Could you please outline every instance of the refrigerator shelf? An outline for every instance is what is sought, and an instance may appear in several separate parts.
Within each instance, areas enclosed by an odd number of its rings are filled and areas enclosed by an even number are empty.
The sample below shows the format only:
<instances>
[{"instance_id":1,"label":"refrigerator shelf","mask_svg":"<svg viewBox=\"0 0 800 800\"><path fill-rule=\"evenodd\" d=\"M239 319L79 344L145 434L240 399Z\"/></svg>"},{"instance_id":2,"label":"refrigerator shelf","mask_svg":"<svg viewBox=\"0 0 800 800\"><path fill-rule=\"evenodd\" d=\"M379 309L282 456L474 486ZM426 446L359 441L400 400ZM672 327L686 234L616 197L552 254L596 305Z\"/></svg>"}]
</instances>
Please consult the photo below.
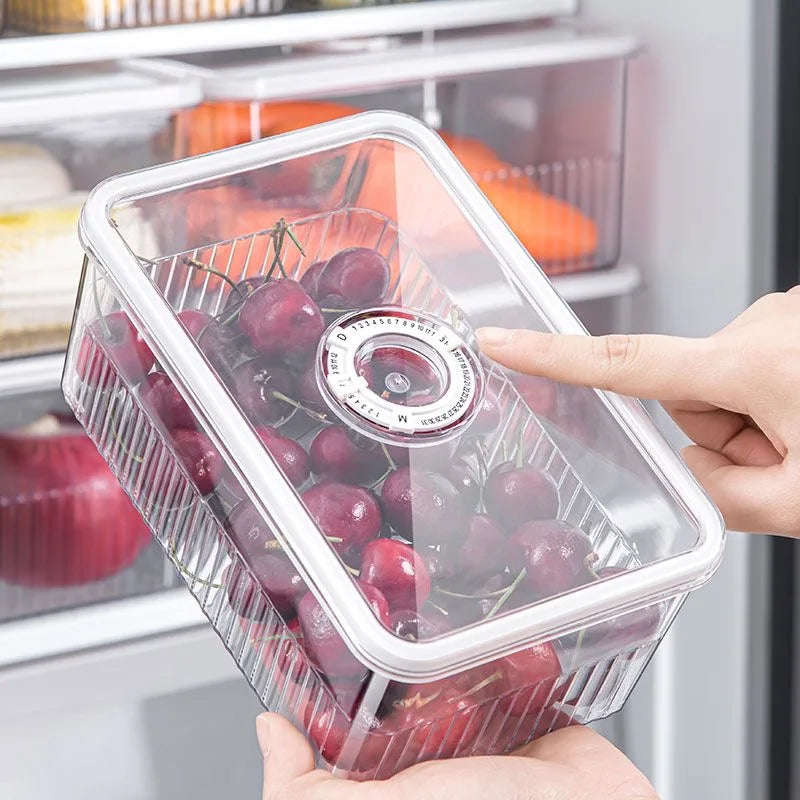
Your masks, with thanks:
<instances>
[{"instance_id":1,"label":"refrigerator shelf","mask_svg":"<svg viewBox=\"0 0 800 800\"><path fill-rule=\"evenodd\" d=\"M386 6L284 14L280 16L229 20L137 29L123 29L99 32L4 38L0 50L0 70L116 59L121 52L131 57L208 52L353 38L499 24L574 14L577 8L576 0L439 0L422 4L414 3Z\"/></svg>"},{"instance_id":2,"label":"refrigerator shelf","mask_svg":"<svg viewBox=\"0 0 800 800\"><path fill-rule=\"evenodd\" d=\"M555 277L551 281L564 300L570 303L626 296L637 290L641 284L641 272L636 265L624 263L610 269ZM64 361L63 352L44 355L0 361L0 399L4 399L59 390ZM481 289L481 297L487 304L491 302L491 296Z\"/></svg>"}]
</instances>

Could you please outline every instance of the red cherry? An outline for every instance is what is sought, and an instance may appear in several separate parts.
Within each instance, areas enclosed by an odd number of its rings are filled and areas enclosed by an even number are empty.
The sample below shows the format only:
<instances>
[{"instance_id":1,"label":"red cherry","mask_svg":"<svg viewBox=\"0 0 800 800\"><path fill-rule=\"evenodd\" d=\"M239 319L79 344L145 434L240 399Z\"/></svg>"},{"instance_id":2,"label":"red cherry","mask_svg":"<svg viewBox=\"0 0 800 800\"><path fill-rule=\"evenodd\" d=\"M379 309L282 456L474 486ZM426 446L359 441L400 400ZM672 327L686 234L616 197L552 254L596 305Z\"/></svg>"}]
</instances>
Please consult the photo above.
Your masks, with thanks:
<instances>
[{"instance_id":1,"label":"red cherry","mask_svg":"<svg viewBox=\"0 0 800 800\"><path fill-rule=\"evenodd\" d=\"M151 416L161 422L168 431L174 428L195 428L196 420L189 406L168 375L160 371L156 371L146 376L139 388L141 400Z\"/></svg>"},{"instance_id":2,"label":"red cherry","mask_svg":"<svg viewBox=\"0 0 800 800\"><path fill-rule=\"evenodd\" d=\"M445 383L443 378L426 357L416 352L402 347L381 346L377 348L361 359L357 365L357 370L373 392L394 402L418 406L432 403L441 395L445 388Z\"/></svg>"},{"instance_id":3,"label":"red cherry","mask_svg":"<svg viewBox=\"0 0 800 800\"><path fill-rule=\"evenodd\" d=\"M329 482L315 485L304 491L301 497L309 513L318 525L325 536L331 538L334 549L342 555L352 554L360 552L366 543L380 534L382 525L382 517L378 501L372 493L362 487L339 483Z\"/></svg>"},{"instance_id":4,"label":"red cherry","mask_svg":"<svg viewBox=\"0 0 800 800\"><path fill-rule=\"evenodd\" d=\"M316 367L316 363L312 362L295 374L295 385L294 389L297 400L305 406L315 411L325 413L327 410L327 406L322 396L317 382Z\"/></svg>"},{"instance_id":5,"label":"red cherry","mask_svg":"<svg viewBox=\"0 0 800 800\"><path fill-rule=\"evenodd\" d=\"M300 487L308 478L310 473L308 457L302 446L293 440L280 434L274 427L264 426L256 429L257 434L282 471L295 488Z\"/></svg>"},{"instance_id":6,"label":"red cherry","mask_svg":"<svg viewBox=\"0 0 800 800\"><path fill-rule=\"evenodd\" d=\"M388 461L383 451L376 443L358 436L352 431L343 425L334 425L321 430L316 436L312 443L309 451L311 468L315 475L328 480L336 480L349 483L365 483L375 481L388 468Z\"/></svg>"},{"instance_id":7,"label":"red cherry","mask_svg":"<svg viewBox=\"0 0 800 800\"><path fill-rule=\"evenodd\" d=\"M236 283L235 288L229 293L222 311L226 317L228 312L231 312L238 307L240 307L246 299L267 282L267 278L263 275L257 275L242 280Z\"/></svg>"},{"instance_id":8,"label":"red cherry","mask_svg":"<svg viewBox=\"0 0 800 800\"><path fill-rule=\"evenodd\" d=\"M269 359L293 362L306 359L315 351L325 327L321 311L298 282L288 279L269 281L256 290L244 301L239 316L239 326L259 353Z\"/></svg>"},{"instance_id":9,"label":"red cherry","mask_svg":"<svg viewBox=\"0 0 800 800\"><path fill-rule=\"evenodd\" d=\"M479 479L471 465L464 458L453 458L448 465L444 467L443 473L456 489L462 501L462 506L465 511L471 511L475 509L480 501L481 489Z\"/></svg>"},{"instance_id":10,"label":"red cherry","mask_svg":"<svg viewBox=\"0 0 800 800\"><path fill-rule=\"evenodd\" d=\"M311 264L302 275L300 279L300 284L310 297L316 301L319 295L318 290L319 279L322 272L327 265L327 261L318 261Z\"/></svg>"},{"instance_id":11,"label":"red cherry","mask_svg":"<svg viewBox=\"0 0 800 800\"><path fill-rule=\"evenodd\" d=\"M206 495L214 491L222 476L224 468L224 463L219 452L204 433L192 429L176 429L171 432L171 440L177 456L201 494Z\"/></svg>"},{"instance_id":12,"label":"red cherry","mask_svg":"<svg viewBox=\"0 0 800 800\"><path fill-rule=\"evenodd\" d=\"M492 663L492 666L500 672L501 676L497 689L504 695L500 702L501 707L511 716L518 717L541 709L547 704L563 699L566 687L561 687L560 692L553 690L562 673L562 668L556 652L551 643L542 643L504 657Z\"/></svg>"},{"instance_id":13,"label":"red cherry","mask_svg":"<svg viewBox=\"0 0 800 800\"><path fill-rule=\"evenodd\" d=\"M278 553L264 552L248 560L248 565L256 580L275 608L285 619L294 617L299 600L307 591L307 587L294 566L285 555ZM228 573L224 582L228 589L229 602L239 616L259 615L261 611L254 597L255 587L251 578L247 573L243 573L239 564L236 560L228 568Z\"/></svg>"},{"instance_id":14,"label":"red cherry","mask_svg":"<svg viewBox=\"0 0 800 800\"><path fill-rule=\"evenodd\" d=\"M235 548L239 552L246 562L250 563L265 553L281 551L269 526L264 521L261 515L249 500L242 500L230 513L225 523L226 529Z\"/></svg>"},{"instance_id":15,"label":"red cherry","mask_svg":"<svg viewBox=\"0 0 800 800\"><path fill-rule=\"evenodd\" d=\"M227 375L235 363L240 350L235 343L235 333L225 328L210 315L194 309L186 309L178 313L178 318L196 342L204 355L213 368L222 375Z\"/></svg>"},{"instance_id":16,"label":"red cherry","mask_svg":"<svg viewBox=\"0 0 800 800\"><path fill-rule=\"evenodd\" d=\"M369 542L363 549L360 576L361 580L380 589L392 610L421 608L427 599L431 589L430 577L422 560L412 546L397 540L384 538Z\"/></svg>"},{"instance_id":17,"label":"red cherry","mask_svg":"<svg viewBox=\"0 0 800 800\"><path fill-rule=\"evenodd\" d=\"M487 390L469 431L470 435L488 435L494 432L499 426L502 419L502 411L499 399L493 390Z\"/></svg>"},{"instance_id":18,"label":"red cherry","mask_svg":"<svg viewBox=\"0 0 800 800\"><path fill-rule=\"evenodd\" d=\"M559 499L557 486L552 478L545 472L532 466L517 466L511 462L506 462L494 468L487 479L484 489L484 500L488 513L507 527L512 528L531 520L555 519L559 510Z\"/></svg>"},{"instance_id":19,"label":"red cherry","mask_svg":"<svg viewBox=\"0 0 800 800\"><path fill-rule=\"evenodd\" d=\"M434 584L448 583L456 577L455 564L455 559L452 552L447 549L436 550L429 547L421 549L418 554L422 560L431 579Z\"/></svg>"},{"instance_id":20,"label":"red cherry","mask_svg":"<svg viewBox=\"0 0 800 800\"><path fill-rule=\"evenodd\" d=\"M138 383L149 371L155 363L154 355L125 312L116 311L90 323L80 345L76 360L75 369L79 377L93 388L105 389L111 387L117 374L132 384Z\"/></svg>"},{"instance_id":21,"label":"red cherry","mask_svg":"<svg viewBox=\"0 0 800 800\"><path fill-rule=\"evenodd\" d=\"M367 672L363 664L353 655L313 593L309 592L299 602L298 614L304 637L304 644L307 655L328 678L364 676ZM357 582L368 603L382 624L389 625L389 606L381 592L374 587Z\"/></svg>"},{"instance_id":22,"label":"red cherry","mask_svg":"<svg viewBox=\"0 0 800 800\"><path fill-rule=\"evenodd\" d=\"M378 252L369 248L353 247L341 251L329 259L317 280L317 295L321 305L330 308L358 308L383 302L389 287L390 275L390 268L386 259Z\"/></svg>"},{"instance_id":23,"label":"red cherry","mask_svg":"<svg viewBox=\"0 0 800 800\"><path fill-rule=\"evenodd\" d=\"M232 389L235 397L243 411L250 421L258 425L266 425L280 423L290 416L294 410L293 406L282 398L291 397L293 386L291 373L284 367L272 364L259 357L241 364L234 369Z\"/></svg>"},{"instance_id":24,"label":"red cherry","mask_svg":"<svg viewBox=\"0 0 800 800\"><path fill-rule=\"evenodd\" d=\"M527 571L524 582L540 598L554 596L591 582L596 579L592 567L597 558L590 539L585 532L560 520L527 522L515 530L508 541L507 560L512 573L524 567Z\"/></svg>"},{"instance_id":25,"label":"red cherry","mask_svg":"<svg viewBox=\"0 0 800 800\"><path fill-rule=\"evenodd\" d=\"M415 536L426 539L431 544L450 542L458 536L462 528L463 515L459 495L451 483L441 475L433 472L414 472L407 466L394 471L383 484L381 498L387 519L394 529L404 538L411 539Z\"/></svg>"},{"instance_id":26,"label":"red cherry","mask_svg":"<svg viewBox=\"0 0 800 800\"><path fill-rule=\"evenodd\" d=\"M657 603L621 615L591 627L587 630L583 641L585 646L602 646L606 648L627 648L651 639L659 629L664 611L663 604ZM607 579L629 571L619 567L606 567L596 570L597 579Z\"/></svg>"},{"instance_id":27,"label":"red cherry","mask_svg":"<svg viewBox=\"0 0 800 800\"><path fill-rule=\"evenodd\" d=\"M454 554L454 570L459 580L459 585L469 585L486 579L503 571L506 565L506 536L504 532L491 517L483 514L474 514L467 521L466 537Z\"/></svg>"}]
</instances>

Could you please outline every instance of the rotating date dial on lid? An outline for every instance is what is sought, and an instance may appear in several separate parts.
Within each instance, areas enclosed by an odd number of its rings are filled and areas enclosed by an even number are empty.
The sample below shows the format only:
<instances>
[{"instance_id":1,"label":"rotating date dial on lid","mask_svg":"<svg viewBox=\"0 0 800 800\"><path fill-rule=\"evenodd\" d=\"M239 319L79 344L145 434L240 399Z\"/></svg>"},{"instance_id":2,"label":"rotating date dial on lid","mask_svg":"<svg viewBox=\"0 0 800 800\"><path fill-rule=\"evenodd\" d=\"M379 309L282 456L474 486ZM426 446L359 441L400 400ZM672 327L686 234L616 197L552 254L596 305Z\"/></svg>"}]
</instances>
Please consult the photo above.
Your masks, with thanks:
<instances>
[{"instance_id":1,"label":"rotating date dial on lid","mask_svg":"<svg viewBox=\"0 0 800 800\"><path fill-rule=\"evenodd\" d=\"M320 386L332 409L343 421L375 439L391 444L419 446L452 438L469 426L483 398L484 380L482 368L476 356L454 329L441 320L430 315L400 308L385 307L355 313L337 320L326 333L321 343L317 367Z\"/></svg>"}]
</instances>

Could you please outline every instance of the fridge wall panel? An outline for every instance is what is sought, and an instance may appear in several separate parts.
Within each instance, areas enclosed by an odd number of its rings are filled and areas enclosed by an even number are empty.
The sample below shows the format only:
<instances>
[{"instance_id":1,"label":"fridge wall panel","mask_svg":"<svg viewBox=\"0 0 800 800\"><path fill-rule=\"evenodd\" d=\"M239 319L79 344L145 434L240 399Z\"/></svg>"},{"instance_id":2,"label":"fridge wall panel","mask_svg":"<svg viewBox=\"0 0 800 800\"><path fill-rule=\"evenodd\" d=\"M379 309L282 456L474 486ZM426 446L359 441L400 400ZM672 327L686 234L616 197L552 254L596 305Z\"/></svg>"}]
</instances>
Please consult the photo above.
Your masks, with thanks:
<instances>
[{"instance_id":1,"label":"fridge wall panel","mask_svg":"<svg viewBox=\"0 0 800 800\"><path fill-rule=\"evenodd\" d=\"M737 315L766 284L756 279L768 254L769 205L761 201L769 191L763 154L755 146L769 140L769 119L761 119L762 130L752 124L771 87L770 75L754 68L769 50L761 11L766 5L754 0L709 0L701 5L682 0L667 4L640 3L636 0L583 0L583 13L594 21L632 31L643 38L647 53L630 66L623 256L642 265L645 287L634 303L634 329L686 335L706 335ZM753 787L753 766L763 761L758 721L750 712L762 710L766 701L763 667L754 657L766 649L761 635L766 627L765 580L758 581L765 542L732 535L723 567L709 587L685 606L662 653L655 660L623 715L624 742L633 758L656 780L663 799L741 800L767 796L762 785Z\"/></svg>"}]
</instances>

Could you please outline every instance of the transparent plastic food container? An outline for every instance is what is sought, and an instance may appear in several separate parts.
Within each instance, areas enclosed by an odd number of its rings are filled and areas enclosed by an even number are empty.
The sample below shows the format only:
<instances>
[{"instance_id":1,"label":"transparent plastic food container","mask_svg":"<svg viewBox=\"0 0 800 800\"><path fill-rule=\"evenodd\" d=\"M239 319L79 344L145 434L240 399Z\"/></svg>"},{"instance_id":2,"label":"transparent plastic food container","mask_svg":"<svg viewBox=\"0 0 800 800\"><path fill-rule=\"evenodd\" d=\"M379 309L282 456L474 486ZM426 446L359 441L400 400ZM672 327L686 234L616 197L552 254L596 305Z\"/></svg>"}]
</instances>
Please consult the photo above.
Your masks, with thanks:
<instances>
[{"instance_id":1,"label":"transparent plastic food container","mask_svg":"<svg viewBox=\"0 0 800 800\"><path fill-rule=\"evenodd\" d=\"M173 569L166 572L164 555L153 543L148 529L82 427L60 414L49 414L22 428L0 431L0 622L37 614L163 590L177 585Z\"/></svg>"},{"instance_id":2,"label":"transparent plastic food container","mask_svg":"<svg viewBox=\"0 0 800 800\"><path fill-rule=\"evenodd\" d=\"M68 401L179 570L264 706L288 715L313 741L322 764L358 778L383 777L420 760L507 751L558 727L597 719L621 707L689 591L708 579L721 557L724 535L719 515L636 401L505 372L478 353L473 330L488 323L583 334L581 325L442 140L425 125L405 115L378 111L111 180L94 191L82 214L81 236L88 254L63 383ZM172 233L155 252L131 248L122 216L134 209L148 220L170 220ZM357 181L375 181L394 199L397 223L368 206L355 205L348 189ZM289 176L305 186L319 186L298 209L269 198L274 182ZM238 197L261 196L258 213L240 214ZM315 179L333 163L342 165L333 186Z\"/></svg>"},{"instance_id":3,"label":"transparent plastic food container","mask_svg":"<svg viewBox=\"0 0 800 800\"><path fill-rule=\"evenodd\" d=\"M40 33L58 33L152 26L174 23L188 23L278 13L284 9L285 0L7 0L7 24L10 29Z\"/></svg>"},{"instance_id":4,"label":"transparent plastic food container","mask_svg":"<svg viewBox=\"0 0 800 800\"><path fill-rule=\"evenodd\" d=\"M196 155L367 110L389 109L417 116L439 132L545 272L552 275L613 266L619 255L626 64L639 47L635 38L571 23L439 34L429 40L411 36L384 41L376 51L316 54L300 51L277 56L273 53L203 57L168 62L173 71L178 65L203 82L206 104L182 115L177 141L179 156ZM375 185L352 185L353 196L397 222L392 197L383 197ZM276 185L288 194L304 192L302 185Z\"/></svg>"},{"instance_id":5,"label":"transparent plastic food container","mask_svg":"<svg viewBox=\"0 0 800 800\"><path fill-rule=\"evenodd\" d=\"M19 71L0 85L0 357L62 350L67 341L80 271L81 248L76 234L79 212L89 189L113 174L170 160L174 150L174 112L199 103L200 86L189 79L143 75L117 66ZM137 243L153 242L159 232L140 219Z\"/></svg>"}]
</instances>

